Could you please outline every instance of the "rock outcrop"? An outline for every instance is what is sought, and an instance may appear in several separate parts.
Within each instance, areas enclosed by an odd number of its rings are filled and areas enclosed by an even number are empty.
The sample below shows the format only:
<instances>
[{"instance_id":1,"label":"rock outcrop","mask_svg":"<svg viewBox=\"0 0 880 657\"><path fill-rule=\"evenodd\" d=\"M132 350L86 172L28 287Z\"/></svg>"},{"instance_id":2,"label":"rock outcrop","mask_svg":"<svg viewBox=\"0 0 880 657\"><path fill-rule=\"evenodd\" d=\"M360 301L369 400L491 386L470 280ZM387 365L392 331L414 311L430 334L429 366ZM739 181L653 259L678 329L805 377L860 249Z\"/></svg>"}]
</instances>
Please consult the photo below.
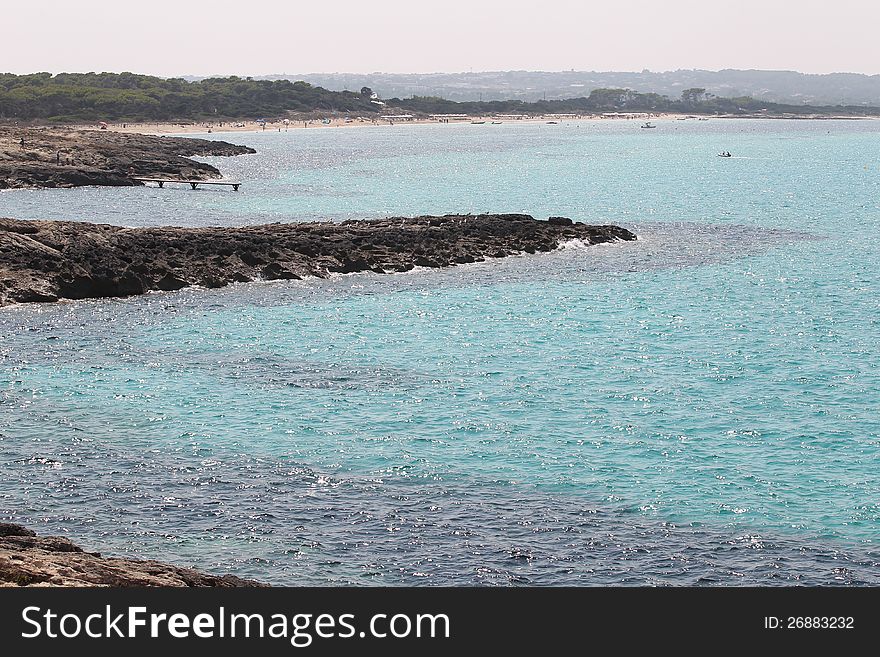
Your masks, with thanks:
<instances>
[{"instance_id":1,"label":"rock outcrop","mask_svg":"<svg viewBox=\"0 0 880 657\"><path fill-rule=\"evenodd\" d=\"M636 239L632 232L617 226L592 226L558 217L546 222L521 214L428 216L361 221L288 223L240 227L196 228L131 228L91 223L0 219L0 304L138 295L153 290L174 290L193 285L219 287L235 282L328 276L332 273L370 271L381 273L406 271L416 267L440 267L517 254L552 251L565 241L577 239L589 244Z\"/></svg>"},{"instance_id":2,"label":"rock outcrop","mask_svg":"<svg viewBox=\"0 0 880 657\"><path fill-rule=\"evenodd\" d=\"M68 128L22 128L0 127L0 188L44 188L84 186L88 185L123 186L140 185L136 177L161 177L202 180L220 177L220 171L213 166L190 159L191 156L229 156L254 153L253 149L224 142L192 138L150 136L138 134L126 134L97 130L79 130Z\"/></svg>"},{"instance_id":3,"label":"rock outcrop","mask_svg":"<svg viewBox=\"0 0 880 657\"><path fill-rule=\"evenodd\" d=\"M193 587L260 587L266 585L229 575L219 576L157 562L103 557L99 554L87 552L66 538L52 536L40 537L30 530L16 524L0 523L0 586L29 586L128 587L132 586Z\"/></svg>"}]
</instances>

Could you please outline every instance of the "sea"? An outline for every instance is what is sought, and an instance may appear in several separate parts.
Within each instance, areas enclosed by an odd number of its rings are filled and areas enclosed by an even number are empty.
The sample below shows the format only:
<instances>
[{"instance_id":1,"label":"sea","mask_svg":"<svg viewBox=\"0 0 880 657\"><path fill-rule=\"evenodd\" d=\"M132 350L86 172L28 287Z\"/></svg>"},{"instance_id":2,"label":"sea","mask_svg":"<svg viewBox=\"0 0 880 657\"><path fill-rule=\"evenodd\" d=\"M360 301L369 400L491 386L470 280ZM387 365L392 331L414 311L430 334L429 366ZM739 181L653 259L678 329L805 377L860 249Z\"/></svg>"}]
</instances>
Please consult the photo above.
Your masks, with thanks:
<instances>
[{"instance_id":1,"label":"sea","mask_svg":"<svg viewBox=\"0 0 880 657\"><path fill-rule=\"evenodd\" d=\"M627 120L346 127L204 135L254 147L257 155L206 159L243 187L90 188L0 191L0 216L102 222L128 226L218 226L453 213L517 212L627 227L639 240L588 247L572 241L553 253L516 256L445 269L195 288L134 298L19 305L0 309L0 520L16 522L108 555L154 559L283 585L537 585L880 585L880 122L874 120L658 120L653 131Z\"/></svg>"}]
</instances>

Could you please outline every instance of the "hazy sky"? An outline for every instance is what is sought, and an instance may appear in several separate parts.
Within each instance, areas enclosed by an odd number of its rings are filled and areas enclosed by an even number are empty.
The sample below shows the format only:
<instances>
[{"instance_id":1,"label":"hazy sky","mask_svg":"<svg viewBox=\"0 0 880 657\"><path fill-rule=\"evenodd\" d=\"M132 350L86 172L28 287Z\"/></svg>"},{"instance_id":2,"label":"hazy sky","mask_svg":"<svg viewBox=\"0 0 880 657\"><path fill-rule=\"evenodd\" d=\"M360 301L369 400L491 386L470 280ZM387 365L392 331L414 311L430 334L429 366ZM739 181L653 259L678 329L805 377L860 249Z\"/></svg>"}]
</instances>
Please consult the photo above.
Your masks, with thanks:
<instances>
[{"instance_id":1,"label":"hazy sky","mask_svg":"<svg viewBox=\"0 0 880 657\"><path fill-rule=\"evenodd\" d=\"M130 71L168 76L182 75L332 72L417 72L526 69L531 70L650 70L744 68L787 69L819 73L840 71L880 74L880 3L875 0L738 0L722 3L705 0L606 0L602 2L562 0L507 1L325 0L298 1L155 0L139 3L88 0L4 2L0 16L0 71L19 73L42 71Z\"/></svg>"}]
</instances>

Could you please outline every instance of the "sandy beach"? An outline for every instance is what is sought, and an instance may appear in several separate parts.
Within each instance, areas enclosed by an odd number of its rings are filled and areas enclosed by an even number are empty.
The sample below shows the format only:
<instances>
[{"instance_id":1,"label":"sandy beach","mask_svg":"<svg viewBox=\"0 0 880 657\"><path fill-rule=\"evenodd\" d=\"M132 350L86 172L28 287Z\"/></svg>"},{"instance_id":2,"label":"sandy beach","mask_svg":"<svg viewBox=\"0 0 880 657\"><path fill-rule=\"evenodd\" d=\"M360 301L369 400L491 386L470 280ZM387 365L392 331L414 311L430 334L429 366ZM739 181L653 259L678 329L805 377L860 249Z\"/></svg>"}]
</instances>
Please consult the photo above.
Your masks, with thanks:
<instances>
[{"instance_id":1,"label":"sandy beach","mask_svg":"<svg viewBox=\"0 0 880 657\"><path fill-rule=\"evenodd\" d=\"M300 119L256 121L194 121L134 123L128 122L88 124L73 126L78 129L100 129L106 125L106 130L123 133L154 135L203 134L214 132L280 132L305 129L369 127L399 125L460 124L527 123L610 121L636 121L684 119L689 117L677 114L662 114L634 113L626 115L597 114L587 115L497 116L471 117L454 116L447 119L436 117L414 117L402 115L388 115L380 117L341 117L304 120Z\"/></svg>"},{"instance_id":2,"label":"sandy beach","mask_svg":"<svg viewBox=\"0 0 880 657\"><path fill-rule=\"evenodd\" d=\"M386 115L379 117L333 117L304 120L300 119L256 121L224 121L128 122L81 124L68 126L73 129L88 130L102 129L121 133L151 135L175 135L247 132L284 132L292 130L330 128L355 128L402 125L502 124L575 123L615 121L642 122L677 120L688 121L744 118L783 119L805 120L810 119L833 120L878 120L874 117L794 115L771 116L761 115L735 115L701 116L676 113L611 113L602 114L518 116L469 116L453 115L446 119L438 116L420 117L405 115Z\"/></svg>"}]
</instances>

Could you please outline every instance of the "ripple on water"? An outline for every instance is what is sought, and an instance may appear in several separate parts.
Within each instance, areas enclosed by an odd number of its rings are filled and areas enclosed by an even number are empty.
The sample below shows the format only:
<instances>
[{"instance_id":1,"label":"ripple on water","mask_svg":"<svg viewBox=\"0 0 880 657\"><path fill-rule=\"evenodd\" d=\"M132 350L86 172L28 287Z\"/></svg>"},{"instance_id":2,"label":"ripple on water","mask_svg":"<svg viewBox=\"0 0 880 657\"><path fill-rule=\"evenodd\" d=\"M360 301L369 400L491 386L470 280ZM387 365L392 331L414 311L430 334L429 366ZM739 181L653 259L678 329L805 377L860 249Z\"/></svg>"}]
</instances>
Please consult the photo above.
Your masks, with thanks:
<instances>
[{"instance_id":1,"label":"ripple on water","mask_svg":"<svg viewBox=\"0 0 880 657\"><path fill-rule=\"evenodd\" d=\"M287 584L879 584L875 543L880 519L878 458L880 402L878 231L872 126L738 123L695 125L647 140L635 126L567 127L548 140L542 126L484 134L466 127L454 132L362 131L363 148L347 156L329 135L298 135L298 154L284 154L279 137L263 137L268 156L222 164L252 181L241 195L133 190L80 190L49 206L46 194L0 194L0 215L44 212L47 207L108 221L125 215L136 200L138 222L246 223L309 214L332 217L494 209L561 215L634 228L638 242L582 247L440 270L187 290L135 298L7 308L0 311L0 514L104 552L157 558ZM718 162L708 138L752 159Z\"/></svg>"},{"instance_id":2,"label":"ripple on water","mask_svg":"<svg viewBox=\"0 0 880 657\"><path fill-rule=\"evenodd\" d=\"M493 482L437 482L401 479L366 480L361 478L336 479L292 464L255 459L244 455L194 461L184 452L146 452L138 459L97 448L65 455L65 471L89 473L65 476L33 457L10 484L20 486L28 502L10 519L27 523L42 532L57 531L90 538L82 542L87 546L130 557L155 557L286 585L356 584L385 585L478 584L769 585L880 584L880 555L875 551L834 549L771 534L739 535L650 521L614 509L587 506L580 496L558 496Z\"/></svg>"}]
</instances>

